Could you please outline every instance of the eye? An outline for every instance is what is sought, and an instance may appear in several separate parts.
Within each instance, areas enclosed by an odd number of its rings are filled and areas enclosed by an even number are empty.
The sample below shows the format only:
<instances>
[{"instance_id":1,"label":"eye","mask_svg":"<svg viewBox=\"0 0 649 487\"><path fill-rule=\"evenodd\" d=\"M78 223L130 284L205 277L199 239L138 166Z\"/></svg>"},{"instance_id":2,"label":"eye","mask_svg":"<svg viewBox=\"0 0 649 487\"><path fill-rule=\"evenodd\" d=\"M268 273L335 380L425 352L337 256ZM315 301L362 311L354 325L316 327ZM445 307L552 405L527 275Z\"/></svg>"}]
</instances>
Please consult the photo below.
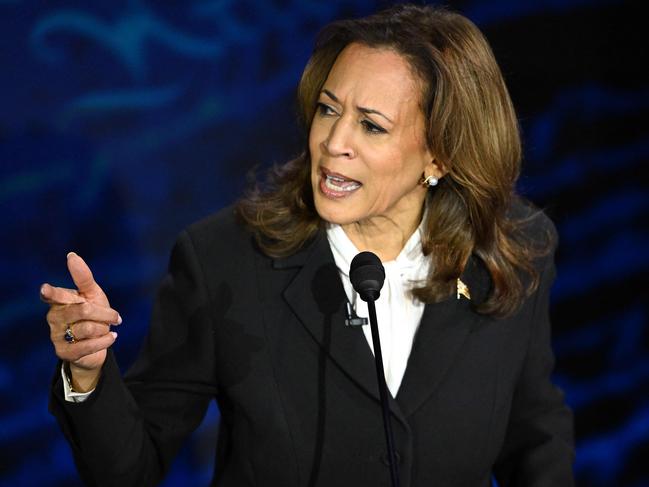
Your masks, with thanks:
<instances>
[{"instance_id":1,"label":"eye","mask_svg":"<svg viewBox=\"0 0 649 487\"><path fill-rule=\"evenodd\" d=\"M324 103L320 102L318 102L316 106L319 115L324 116L333 116L337 115L336 111L330 106Z\"/></svg>"},{"instance_id":2,"label":"eye","mask_svg":"<svg viewBox=\"0 0 649 487\"><path fill-rule=\"evenodd\" d=\"M380 126L369 120L366 119L361 121L361 123L366 133L373 134L379 134L388 133L385 129Z\"/></svg>"}]
</instances>

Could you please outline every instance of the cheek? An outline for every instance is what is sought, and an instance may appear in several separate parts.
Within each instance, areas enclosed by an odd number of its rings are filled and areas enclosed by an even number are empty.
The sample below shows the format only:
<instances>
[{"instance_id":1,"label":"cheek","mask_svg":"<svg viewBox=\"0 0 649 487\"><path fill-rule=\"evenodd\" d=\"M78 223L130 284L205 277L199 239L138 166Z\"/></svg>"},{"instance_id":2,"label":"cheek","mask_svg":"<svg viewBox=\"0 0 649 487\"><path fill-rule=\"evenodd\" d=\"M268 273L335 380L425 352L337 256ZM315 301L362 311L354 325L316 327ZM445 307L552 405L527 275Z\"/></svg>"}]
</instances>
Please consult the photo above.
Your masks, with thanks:
<instances>
[{"instance_id":1,"label":"cheek","mask_svg":"<svg viewBox=\"0 0 649 487\"><path fill-rule=\"evenodd\" d=\"M309 131L308 142L309 150L313 152L314 147L314 143L316 135L316 133L315 135L316 129L314 125L312 125Z\"/></svg>"},{"instance_id":2,"label":"cheek","mask_svg":"<svg viewBox=\"0 0 649 487\"><path fill-rule=\"evenodd\" d=\"M423 170L423 165L419 157L404 158L404 155L399 151L391 151L377 159L376 163L369 167L372 175L373 183L371 186L371 194L368 194L376 207L390 206L403 197L416 189Z\"/></svg>"},{"instance_id":3,"label":"cheek","mask_svg":"<svg viewBox=\"0 0 649 487\"><path fill-rule=\"evenodd\" d=\"M391 150L381 154L375 159L375 163L370 165L371 174L377 184L377 189L387 192L396 191L408 181L410 180L414 164L408 162L403 159L403 154L397 150Z\"/></svg>"},{"instance_id":4,"label":"cheek","mask_svg":"<svg viewBox=\"0 0 649 487\"><path fill-rule=\"evenodd\" d=\"M319 157L318 150L318 146L315 142L314 132L312 128L309 133L308 144L309 158L311 162L311 168L313 172L317 163Z\"/></svg>"},{"instance_id":5,"label":"cheek","mask_svg":"<svg viewBox=\"0 0 649 487\"><path fill-rule=\"evenodd\" d=\"M321 143L326 139L328 130L329 129L328 120L323 118L316 115L313 119L309 131L309 136L308 138L310 147L314 149Z\"/></svg>"},{"instance_id":6,"label":"cheek","mask_svg":"<svg viewBox=\"0 0 649 487\"><path fill-rule=\"evenodd\" d=\"M321 152L320 147L321 136L320 132L323 131L315 124L313 124L309 132L308 144L308 148L310 153L311 159L316 165L320 157ZM314 165L312 163L312 168Z\"/></svg>"},{"instance_id":7,"label":"cheek","mask_svg":"<svg viewBox=\"0 0 649 487\"><path fill-rule=\"evenodd\" d=\"M368 177L365 182L365 190L364 192L366 203L370 205L373 211L380 212L392 205L402 191L400 189L403 185L403 178L399 171L399 165L394 163L394 159L386 156L383 160L374 164L368 164ZM391 164L385 164L386 160L393 161Z\"/></svg>"}]
</instances>

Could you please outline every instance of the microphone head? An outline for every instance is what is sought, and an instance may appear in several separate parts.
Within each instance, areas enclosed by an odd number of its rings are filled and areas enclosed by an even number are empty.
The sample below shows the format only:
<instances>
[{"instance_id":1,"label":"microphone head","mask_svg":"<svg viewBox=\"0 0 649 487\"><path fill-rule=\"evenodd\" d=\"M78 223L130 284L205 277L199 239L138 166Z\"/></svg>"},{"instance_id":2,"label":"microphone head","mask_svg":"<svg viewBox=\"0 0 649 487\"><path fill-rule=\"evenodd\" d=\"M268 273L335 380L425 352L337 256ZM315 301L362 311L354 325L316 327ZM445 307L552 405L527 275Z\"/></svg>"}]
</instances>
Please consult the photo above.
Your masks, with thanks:
<instances>
[{"instance_id":1,"label":"microphone head","mask_svg":"<svg viewBox=\"0 0 649 487\"><path fill-rule=\"evenodd\" d=\"M353 287L364 301L374 301L378 298L385 279L385 273L384 268L379 258L372 252L365 251L356 255L351 262L349 276Z\"/></svg>"}]
</instances>

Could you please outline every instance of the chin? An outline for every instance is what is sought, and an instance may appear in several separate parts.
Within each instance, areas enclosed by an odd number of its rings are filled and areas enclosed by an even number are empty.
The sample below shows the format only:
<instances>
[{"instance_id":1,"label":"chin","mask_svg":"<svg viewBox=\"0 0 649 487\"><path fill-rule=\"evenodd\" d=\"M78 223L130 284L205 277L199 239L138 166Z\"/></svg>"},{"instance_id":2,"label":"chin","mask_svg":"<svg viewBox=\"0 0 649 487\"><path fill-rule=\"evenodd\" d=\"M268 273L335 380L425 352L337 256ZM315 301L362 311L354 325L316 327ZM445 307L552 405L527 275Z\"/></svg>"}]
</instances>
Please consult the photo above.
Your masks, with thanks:
<instances>
[{"instance_id":1,"label":"chin","mask_svg":"<svg viewBox=\"0 0 649 487\"><path fill-rule=\"evenodd\" d=\"M353 202L349 201L330 201L319 195L314 197L314 204L317 212L321 219L330 223L341 225L343 225L355 222L361 219L358 214L358 211L354 211L352 208Z\"/></svg>"}]
</instances>

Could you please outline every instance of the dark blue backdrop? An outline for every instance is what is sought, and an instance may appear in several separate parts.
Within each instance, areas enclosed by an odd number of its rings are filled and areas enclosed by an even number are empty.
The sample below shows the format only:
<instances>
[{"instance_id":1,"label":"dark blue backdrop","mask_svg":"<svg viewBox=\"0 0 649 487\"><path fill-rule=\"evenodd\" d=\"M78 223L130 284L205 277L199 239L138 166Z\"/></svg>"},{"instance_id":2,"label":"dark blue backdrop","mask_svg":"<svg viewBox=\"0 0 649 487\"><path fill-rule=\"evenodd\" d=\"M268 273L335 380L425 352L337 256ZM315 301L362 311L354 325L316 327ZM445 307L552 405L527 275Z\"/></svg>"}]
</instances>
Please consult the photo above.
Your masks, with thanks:
<instances>
[{"instance_id":1,"label":"dark blue backdrop","mask_svg":"<svg viewBox=\"0 0 649 487\"><path fill-rule=\"evenodd\" d=\"M133 360L146 329L153 291L163 274L173 238L184 226L232 201L244 187L249 168L286 160L300 149L293 94L317 29L334 18L369 14L387 1L191 1L181 2L101 1L92 2L0 0L0 214L2 219L0 309L0 485L78 485L69 450L47 409L47 392L55 361L38 293L41 281L70 285L64 255L72 249L84 256L124 319L115 353L124 369ZM558 278L553 296L554 343L558 358L556 377L576 413L577 451L576 471L582 486L649 486L649 350L647 280L649 253L647 177L649 98L646 44L639 3L585 0L523 2L474 0L449 2L476 22L487 33L505 74L524 129L526 155L521 190L551 215L559 227ZM218 413L215 407L179 457L165 485L207 485L211 474Z\"/></svg>"}]
</instances>

